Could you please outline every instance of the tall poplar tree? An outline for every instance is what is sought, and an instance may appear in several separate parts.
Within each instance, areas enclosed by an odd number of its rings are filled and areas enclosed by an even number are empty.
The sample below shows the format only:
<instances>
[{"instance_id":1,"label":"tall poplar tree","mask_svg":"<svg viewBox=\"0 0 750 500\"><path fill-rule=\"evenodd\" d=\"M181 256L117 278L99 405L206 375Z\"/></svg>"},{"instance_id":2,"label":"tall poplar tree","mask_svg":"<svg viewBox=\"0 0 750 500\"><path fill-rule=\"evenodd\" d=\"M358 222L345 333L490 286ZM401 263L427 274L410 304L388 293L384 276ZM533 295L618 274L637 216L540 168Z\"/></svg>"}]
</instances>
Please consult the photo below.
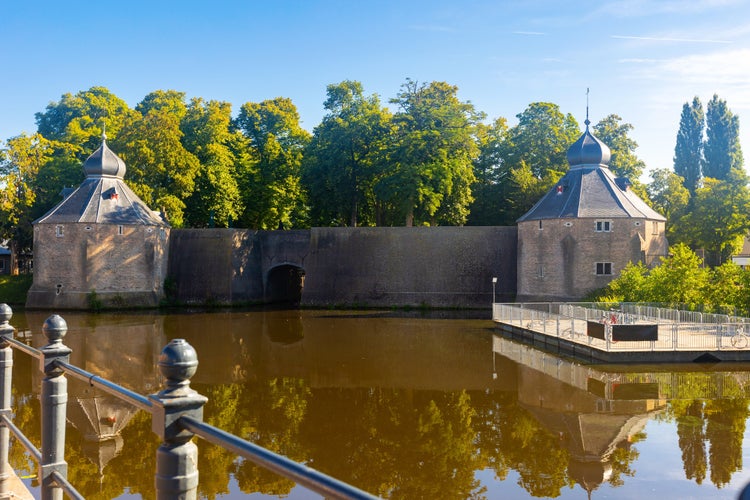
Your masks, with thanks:
<instances>
[{"instance_id":1,"label":"tall poplar tree","mask_svg":"<svg viewBox=\"0 0 750 500\"><path fill-rule=\"evenodd\" d=\"M675 147L674 166L675 173L683 178L683 184L690 192L692 196L700 184L703 161L703 138L705 123L703 108L700 100L696 95L691 104L684 103Z\"/></svg>"},{"instance_id":2,"label":"tall poplar tree","mask_svg":"<svg viewBox=\"0 0 750 500\"><path fill-rule=\"evenodd\" d=\"M704 176L723 180L727 178L732 170L743 166L743 159L739 139L739 118L729 110L725 100L719 99L715 93L707 105L706 116L706 139L704 149L705 164L703 170Z\"/></svg>"}]
</instances>

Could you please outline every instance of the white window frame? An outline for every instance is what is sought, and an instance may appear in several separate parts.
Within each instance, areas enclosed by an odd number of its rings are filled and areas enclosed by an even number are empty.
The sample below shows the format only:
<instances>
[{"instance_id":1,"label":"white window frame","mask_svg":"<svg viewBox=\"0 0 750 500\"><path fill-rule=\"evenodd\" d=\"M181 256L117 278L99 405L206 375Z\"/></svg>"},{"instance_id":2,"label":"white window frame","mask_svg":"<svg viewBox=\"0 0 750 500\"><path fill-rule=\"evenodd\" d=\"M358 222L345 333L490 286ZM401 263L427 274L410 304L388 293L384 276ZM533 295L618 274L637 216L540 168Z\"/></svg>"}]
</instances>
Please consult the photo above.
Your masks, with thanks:
<instances>
[{"instance_id":1,"label":"white window frame","mask_svg":"<svg viewBox=\"0 0 750 500\"><path fill-rule=\"evenodd\" d=\"M612 222L609 220L597 220L595 223L595 231L598 232L611 232Z\"/></svg>"},{"instance_id":2,"label":"white window frame","mask_svg":"<svg viewBox=\"0 0 750 500\"><path fill-rule=\"evenodd\" d=\"M55 228L55 233L56 237L63 237L64 235L64 226L62 225L56 225Z\"/></svg>"}]
</instances>

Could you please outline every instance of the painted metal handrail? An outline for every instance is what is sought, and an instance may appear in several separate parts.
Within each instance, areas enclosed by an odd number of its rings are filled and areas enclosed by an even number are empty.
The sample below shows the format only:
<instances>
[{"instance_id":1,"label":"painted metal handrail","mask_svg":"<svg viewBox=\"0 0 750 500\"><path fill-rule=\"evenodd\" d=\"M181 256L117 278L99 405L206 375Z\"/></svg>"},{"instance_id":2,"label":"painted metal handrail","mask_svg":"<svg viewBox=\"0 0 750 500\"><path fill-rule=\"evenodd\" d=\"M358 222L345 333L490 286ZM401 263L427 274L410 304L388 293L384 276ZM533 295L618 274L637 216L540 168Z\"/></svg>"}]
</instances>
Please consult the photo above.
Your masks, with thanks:
<instances>
[{"instance_id":1,"label":"painted metal handrail","mask_svg":"<svg viewBox=\"0 0 750 500\"><path fill-rule=\"evenodd\" d=\"M161 352L157 365L165 379L164 387L160 392L145 397L69 363L71 351L62 341L68 331L66 322L58 315L49 316L42 327L48 343L38 350L13 338L15 329L9 324L12 314L11 307L0 303L0 478L10 473L8 441L10 432L15 436L38 464L42 500L61 500L64 492L70 499L84 498L68 481L64 454L67 396L66 373L152 414L152 430L163 440L156 454L155 486L157 499L196 499L198 485L197 448L192 438L197 436L246 458L263 467L327 497L341 499L372 499L376 497L306 466L279 455L203 422L203 408L208 399L190 388L190 380L196 371L198 360L194 349L184 339L173 339ZM38 359L45 376L41 384L41 451L11 421L12 352L14 348Z\"/></svg>"},{"instance_id":2,"label":"painted metal handrail","mask_svg":"<svg viewBox=\"0 0 750 500\"><path fill-rule=\"evenodd\" d=\"M178 422L180 426L211 443L225 448L253 462L258 465L276 473L328 498L343 499L373 499L378 498L359 489L330 477L302 464L293 461L215 427L188 416L182 416Z\"/></svg>"}]
</instances>

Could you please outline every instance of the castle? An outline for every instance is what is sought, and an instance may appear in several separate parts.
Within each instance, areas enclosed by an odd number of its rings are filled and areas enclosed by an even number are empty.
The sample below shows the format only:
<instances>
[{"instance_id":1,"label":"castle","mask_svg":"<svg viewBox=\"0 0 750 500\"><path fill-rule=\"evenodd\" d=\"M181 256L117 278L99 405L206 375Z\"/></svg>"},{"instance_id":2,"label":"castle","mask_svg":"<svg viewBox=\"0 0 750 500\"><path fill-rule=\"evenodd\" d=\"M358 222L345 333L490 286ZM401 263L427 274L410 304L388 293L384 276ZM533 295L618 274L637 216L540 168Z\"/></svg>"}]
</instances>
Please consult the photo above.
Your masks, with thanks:
<instances>
[{"instance_id":1,"label":"castle","mask_svg":"<svg viewBox=\"0 0 750 500\"><path fill-rule=\"evenodd\" d=\"M323 228L287 231L261 231L241 229L172 229L124 184L125 165L105 143L84 162L85 181L47 214L34 222L34 281L27 298L27 308L85 309L97 305L108 307L156 307L164 297L165 278L170 282L171 292L178 302L222 304L289 302L312 306L374 306L485 307L491 301L575 301L612 280L631 261L653 266L668 252L664 217L654 211L631 190L627 179L617 178L609 169L610 149L590 132L588 118L584 134L568 149L569 172L518 221L517 227Z\"/></svg>"},{"instance_id":2,"label":"castle","mask_svg":"<svg viewBox=\"0 0 750 500\"><path fill-rule=\"evenodd\" d=\"M67 309L83 309L102 304L114 307L157 307L163 296L163 285L166 275L170 226L158 214L150 210L123 181L126 170L124 162L108 148L105 136L101 146L82 164L86 178L81 185L66 196L59 204L33 223L34 270L33 283L28 293L26 306L32 308Z\"/></svg>"},{"instance_id":3,"label":"castle","mask_svg":"<svg viewBox=\"0 0 750 500\"><path fill-rule=\"evenodd\" d=\"M592 290L604 287L630 262L641 262L650 267L657 264L660 258L667 255L668 245L665 233L666 219L652 209L631 190L627 178L616 178L608 167L611 156L609 148L590 132L588 117L585 132L567 151L569 170L549 192L518 220L518 279L517 300L577 300Z\"/></svg>"}]
</instances>

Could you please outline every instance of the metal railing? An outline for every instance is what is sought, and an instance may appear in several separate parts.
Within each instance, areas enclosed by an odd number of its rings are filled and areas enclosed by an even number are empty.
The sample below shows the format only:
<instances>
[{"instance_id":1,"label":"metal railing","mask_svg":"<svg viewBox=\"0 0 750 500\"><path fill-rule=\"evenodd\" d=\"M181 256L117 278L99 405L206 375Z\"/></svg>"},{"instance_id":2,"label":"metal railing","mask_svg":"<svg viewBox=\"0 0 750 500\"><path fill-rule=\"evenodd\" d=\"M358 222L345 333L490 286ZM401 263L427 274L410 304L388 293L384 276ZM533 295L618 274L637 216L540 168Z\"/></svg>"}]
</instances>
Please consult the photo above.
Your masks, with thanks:
<instances>
[{"instance_id":1,"label":"metal railing","mask_svg":"<svg viewBox=\"0 0 750 500\"><path fill-rule=\"evenodd\" d=\"M184 339L173 339L161 351L158 366L165 379L164 388L157 393L145 397L69 363L71 351L63 342L68 326L62 317L53 314L45 322L42 330L49 343L38 350L14 338L14 329L9 323L13 311L5 304L0 304L0 497L5 498L2 479L10 476L9 451L10 433L19 441L38 465L42 500L62 500L63 493L74 499L84 498L67 480L67 464L64 458L67 394L67 375L80 379L152 415L152 430L163 440L156 453L155 487L157 499L196 499L198 486L197 447L193 440L194 435L230 451L328 498L345 499L373 499L377 497L203 422L203 407L208 399L190 388L190 379L196 372L198 361L196 351ZM11 403L13 348L38 359L44 375L41 385L41 450L37 448L13 423Z\"/></svg>"},{"instance_id":2,"label":"metal railing","mask_svg":"<svg viewBox=\"0 0 750 500\"><path fill-rule=\"evenodd\" d=\"M649 305L626 303L495 303L493 307L493 320L533 331L583 344L606 351L682 351L705 350L739 350L750 348L750 318L682 310ZM609 335L604 339L595 338L587 335L589 322L623 325L652 324L658 327L658 340L629 341L617 342Z\"/></svg>"}]
</instances>

